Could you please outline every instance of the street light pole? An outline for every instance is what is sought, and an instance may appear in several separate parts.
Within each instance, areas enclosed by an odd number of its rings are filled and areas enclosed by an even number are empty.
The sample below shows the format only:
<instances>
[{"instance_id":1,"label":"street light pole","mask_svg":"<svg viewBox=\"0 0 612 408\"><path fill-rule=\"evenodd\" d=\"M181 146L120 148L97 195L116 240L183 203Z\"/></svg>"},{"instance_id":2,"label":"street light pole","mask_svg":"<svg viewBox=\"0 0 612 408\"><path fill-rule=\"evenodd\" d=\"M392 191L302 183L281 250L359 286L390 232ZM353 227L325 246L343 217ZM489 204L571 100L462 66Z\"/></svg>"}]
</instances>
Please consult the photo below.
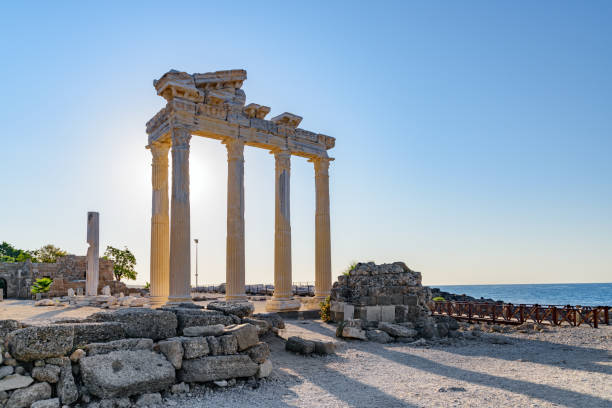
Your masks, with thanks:
<instances>
[{"instance_id":1,"label":"street light pole","mask_svg":"<svg viewBox=\"0 0 612 408\"><path fill-rule=\"evenodd\" d=\"M198 244L199 240L198 239L194 239L194 241L196 245L196 271L195 275L196 283L196 294L198 290Z\"/></svg>"}]
</instances>

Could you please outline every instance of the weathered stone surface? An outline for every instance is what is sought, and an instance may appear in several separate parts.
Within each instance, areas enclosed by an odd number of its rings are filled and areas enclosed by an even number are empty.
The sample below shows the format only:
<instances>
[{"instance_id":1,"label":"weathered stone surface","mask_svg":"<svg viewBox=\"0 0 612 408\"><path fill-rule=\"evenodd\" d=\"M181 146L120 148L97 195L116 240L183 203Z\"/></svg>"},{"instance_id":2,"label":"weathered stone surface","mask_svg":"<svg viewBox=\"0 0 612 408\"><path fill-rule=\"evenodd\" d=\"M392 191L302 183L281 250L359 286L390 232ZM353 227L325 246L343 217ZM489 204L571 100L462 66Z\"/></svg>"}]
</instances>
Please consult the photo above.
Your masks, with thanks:
<instances>
[{"instance_id":1,"label":"weathered stone surface","mask_svg":"<svg viewBox=\"0 0 612 408\"><path fill-rule=\"evenodd\" d=\"M254 346L248 349L247 353L251 359L255 362L259 364L263 363L270 355L270 348L268 344L264 342L259 342Z\"/></svg>"},{"instance_id":2,"label":"weathered stone surface","mask_svg":"<svg viewBox=\"0 0 612 408\"><path fill-rule=\"evenodd\" d=\"M258 378L263 378L267 377L271 374L273 370L273 366L271 361L268 359L269 360L265 360L261 365L260 363L256 376Z\"/></svg>"},{"instance_id":3,"label":"weathered stone surface","mask_svg":"<svg viewBox=\"0 0 612 408\"><path fill-rule=\"evenodd\" d=\"M249 302L233 302L215 301L211 302L207 305L207 309L212 310L220 311L226 314L230 314L235 315L241 318L253 315L254 305Z\"/></svg>"},{"instance_id":4,"label":"weathered stone surface","mask_svg":"<svg viewBox=\"0 0 612 408\"><path fill-rule=\"evenodd\" d=\"M122 323L127 337L136 338L149 338L156 341L176 336L177 322L176 315L171 312L162 310L135 308L127 308L125 309L119 309L112 312L103 312L92 315L90 319L97 322L118 322Z\"/></svg>"},{"instance_id":5,"label":"weathered stone surface","mask_svg":"<svg viewBox=\"0 0 612 408\"><path fill-rule=\"evenodd\" d=\"M52 392L51 386L47 383L37 383L25 388L16 390L11 396L7 404L8 407L15 408L29 408L34 402L51 398Z\"/></svg>"},{"instance_id":6,"label":"weathered stone surface","mask_svg":"<svg viewBox=\"0 0 612 408\"><path fill-rule=\"evenodd\" d=\"M229 355L227 356L211 356L190 360L185 360L183 364L183 368L179 373L179 380L186 382L204 382L254 376L260 367L253 362L249 356L245 355Z\"/></svg>"},{"instance_id":7,"label":"weathered stone surface","mask_svg":"<svg viewBox=\"0 0 612 408\"><path fill-rule=\"evenodd\" d=\"M136 351L117 351L104 355L97 355L83 358L79 363L83 382L90 393L100 398L112 398L118 396L127 396L147 392L161 391L174 383L175 377L175 370L172 364L161 355L150 351L140 350Z\"/></svg>"},{"instance_id":8,"label":"weathered stone surface","mask_svg":"<svg viewBox=\"0 0 612 408\"><path fill-rule=\"evenodd\" d=\"M418 332L416 330L403 326L395 324L384 322L379 322L378 329L383 331L394 337L413 337L417 336Z\"/></svg>"},{"instance_id":9,"label":"weathered stone surface","mask_svg":"<svg viewBox=\"0 0 612 408\"><path fill-rule=\"evenodd\" d=\"M218 338L213 336L207 336L206 339L208 344L209 350L209 354L213 356L220 354L221 348L220 343Z\"/></svg>"},{"instance_id":10,"label":"weathered stone surface","mask_svg":"<svg viewBox=\"0 0 612 408\"><path fill-rule=\"evenodd\" d=\"M104 343L121 339L126 337L122 323L116 322L104 322L100 323L86 323L66 324L64 325L74 328L74 334L73 349L81 348L90 343Z\"/></svg>"},{"instance_id":11,"label":"weathered stone surface","mask_svg":"<svg viewBox=\"0 0 612 408\"><path fill-rule=\"evenodd\" d=\"M315 345L314 341L306 340L296 336L291 336L293 337L289 337L285 345L285 350L307 355L313 353L315 349Z\"/></svg>"},{"instance_id":12,"label":"weathered stone surface","mask_svg":"<svg viewBox=\"0 0 612 408\"><path fill-rule=\"evenodd\" d=\"M27 361L32 361L49 357L63 356L71 350L73 346L73 338L74 328L62 325L54 325L52 326L35 326L21 329L11 332L7 337L10 352L12 356L18 360Z\"/></svg>"},{"instance_id":13,"label":"weathered stone surface","mask_svg":"<svg viewBox=\"0 0 612 408\"><path fill-rule=\"evenodd\" d=\"M158 343L159 349L166 357L172 364L176 369L180 369L182 365L183 354L184 354L183 346L180 340L168 340L166 341L161 341Z\"/></svg>"},{"instance_id":14,"label":"weathered stone surface","mask_svg":"<svg viewBox=\"0 0 612 408\"><path fill-rule=\"evenodd\" d=\"M225 331L226 334L231 334L236 336L238 343L238 350L241 351L245 350L259 342L259 339L257 333L258 332L256 326L248 323L244 323L227 329Z\"/></svg>"},{"instance_id":15,"label":"weathered stone surface","mask_svg":"<svg viewBox=\"0 0 612 408\"><path fill-rule=\"evenodd\" d=\"M384 331L380 330L367 330L366 333L366 337L371 341L384 344L389 343L393 341L393 338L388 334Z\"/></svg>"},{"instance_id":16,"label":"weathered stone surface","mask_svg":"<svg viewBox=\"0 0 612 408\"><path fill-rule=\"evenodd\" d=\"M200 336L218 336L224 333L225 326L221 324L215 324L217 325L203 326L199 326L187 327L183 329L183 336L191 336L195 337Z\"/></svg>"},{"instance_id":17,"label":"weathered stone surface","mask_svg":"<svg viewBox=\"0 0 612 408\"><path fill-rule=\"evenodd\" d=\"M209 348L207 340L205 337L182 337L181 340L183 346L184 352L183 359L189 359L198 358L209 354Z\"/></svg>"},{"instance_id":18,"label":"weathered stone surface","mask_svg":"<svg viewBox=\"0 0 612 408\"><path fill-rule=\"evenodd\" d=\"M335 354L336 347L334 343L332 342L318 341L314 341L315 345L315 350L313 351L317 354L322 355L326 355Z\"/></svg>"},{"instance_id":19,"label":"weathered stone surface","mask_svg":"<svg viewBox=\"0 0 612 408\"><path fill-rule=\"evenodd\" d=\"M232 354L236 354L238 350L238 343L237 339L235 335L225 335L218 337L219 341L219 349L218 354L227 355Z\"/></svg>"},{"instance_id":20,"label":"weathered stone surface","mask_svg":"<svg viewBox=\"0 0 612 408\"><path fill-rule=\"evenodd\" d=\"M86 345L84 348L89 356L100 354L106 354L115 351L147 350L151 350L153 346L153 340L148 338L134 338L130 339L125 339L113 341L106 343L94 343Z\"/></svg>"},{"instance_id":21,"label":"weathered stone surface","mask_svg":"<svg viewBox=\"0 0 612 408\"><path fill-rule=\"evenodd\" d=\"M14 370L14 367L10 366L0 366L0 380L4 378L9 375L13 374Z\"/></svg>"},{"instance_id":22,"label":"weathered stone surface","mask_svg":"<svg viewBox=\"0 0 612 408\"><path fill-rule=\"evenodd\" d=\"M30 377L17 374L12 374L4 377L0 382L0 391L8 391L20 388L24 388L30 385L34 380Z\"/></svg>"},{"instance_id":23,"label":"weathered stone surface","mask_svg":"<svg viewBox=\"0 0 612 408\"><path fill-rule=\"evenodd\" d=\"M367 340L367 338L365 334L365 331L358 327L346 326L342 329L341 335L342 337L347 338L352 338L362 340Z\"/></svg>"},{"instance_id":24,"label":"weathered stone surface","mask_svg":"<svg viewBox=\"0 0 612 408\"><path fill-rule=\"evenodd\" d=\"M53 384L57 383L59 379L60 371L61 373L61 368L55 365L48 364L43 367L34 367L32 370L32 377L40 382L47 382Z\"/></svg>"},{"instance_id":25,"label":"weathered stone surface","mask_svg":"<svg viewBox=\"0 0 612 408\"><path fill-rule=\"evenodd\" d=\"M7 334L11 332L19 329L22 327L21 323L16 320L8 319L5 320L0 320L0 338L4 338L8 335Z\"/></svg>"},{"instance_id":26,"label":"weathered stone surface","mask_svg":"<svg viewBox=\"0 0 612 408\"><path fill-rule=\"evenodd\" d=\"M71 365L68 360L61 368L60 376L59 380L57 384L57 394L62 404L69 405L77 401L79 397L79 392L75 382L73 374Z\"/></svg>"},{"instance_id":27,"label":"weathered stone surface","mask_svg":"<svg viewBox=\"0 0 612 408\"><path fill-rule=\"evenodd\" d=\"M263 320L267 321L270 325L272 327L279 329L284 329L285 325L284 321L280 315L276 313L261 313L253 315L253 318L255 318L259 320Z\"/></svg>"},{"instance_id":28,"label":"weathered stone surface","mask_svg":"<svg viewBox=\"0 0 612 408\"><path fill-rule=\"evenodd\" d=\"M31 408L59 408L60 406L60 402L59 398L53 398L51 399L41 400L34 402L31 406Z\"/></svg>"},{"instance_id":29,"label":"weathered stone surface","mask_svg":"<svg viewBox=\"0 0 612 408\"><path fill-rule=\"evenodd\" d=\"M158 393L150 393L139 396L136 402L136 407L151 408L162 405L162 396Z\"/></svg>"}]
</instances>

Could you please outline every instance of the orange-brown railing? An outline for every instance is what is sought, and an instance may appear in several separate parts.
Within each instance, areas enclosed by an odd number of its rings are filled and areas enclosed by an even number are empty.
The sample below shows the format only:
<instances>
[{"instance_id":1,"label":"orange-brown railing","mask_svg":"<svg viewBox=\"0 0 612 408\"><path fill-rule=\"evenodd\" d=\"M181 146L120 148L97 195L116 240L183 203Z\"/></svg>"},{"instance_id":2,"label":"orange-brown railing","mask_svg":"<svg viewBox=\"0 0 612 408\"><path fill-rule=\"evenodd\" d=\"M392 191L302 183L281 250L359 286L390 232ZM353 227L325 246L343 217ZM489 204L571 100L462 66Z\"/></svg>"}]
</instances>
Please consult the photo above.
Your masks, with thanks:
<instances>
[{"instance_id":1,"label":"orange-brown railing","mask_svg":"<svg viewBox=\"0 0 612 408\"><path fill-rule=\"evenodd\" d=\"M525 304L516 305L509 303L458 302L452 301L435 301L431 308L434 315L448 315L460 320L482 322L489 322L499 324L511 324L518 325L529 321L540 324L547 322L552 325L560 325L566 323L572 326L579 326L583 323L595 328L600 324L610 325L611 306L590 307L586 306L533 305Z\"/></svg>"}]
</instances>

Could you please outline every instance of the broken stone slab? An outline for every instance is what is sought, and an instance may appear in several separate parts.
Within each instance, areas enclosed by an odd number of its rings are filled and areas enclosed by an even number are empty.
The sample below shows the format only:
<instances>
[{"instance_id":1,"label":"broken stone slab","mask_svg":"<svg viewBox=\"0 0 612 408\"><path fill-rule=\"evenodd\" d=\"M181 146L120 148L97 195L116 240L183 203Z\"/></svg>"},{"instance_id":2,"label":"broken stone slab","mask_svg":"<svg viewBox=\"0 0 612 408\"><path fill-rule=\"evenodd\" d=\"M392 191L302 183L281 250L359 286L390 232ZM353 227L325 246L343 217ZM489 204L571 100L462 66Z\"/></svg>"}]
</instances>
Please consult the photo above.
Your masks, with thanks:
<instances>
[{"instance_id":1,"label":"broken stone slab","mask_svg":"<svg viewBox=\"0 0 612 408\"><path fill-rule=\"evenodd\" d=\"M264 342L260 342L255 345L246 351L250 358L256 363L261 364L265 362L268 358L270 354L270 348L268 344Z\"/></svg>"},{"instance_id":2,"label":"broken stone slab","mask_svg":"<svg viewBox=\"0 0 612 408\"><path fill-rule=\"evenodd\" d=\"M211 356L190 360L183 361L183 368L179 373L179 381L188 382L205 382L232 379L232 378L249 377L254 376L259 369L259 365L253 362L249 356L245 355L229 355L225 356Z\"/></svg>"},{"instance_id":3,"label":"broken stone slab","mask_svg":"<svg viewBox=\"0 0 612 408\"><path fill-rule=\"evenodd\" d=\"M221 301L214 301L207 304L207 309L210 310L220 311L225 314L229 314L237 316L241 318L253 315L254 309L254 305L249 302L229 301L231 302Z\"/></svg>"},{"instance_id":4,"label":"broken stone slab","mask_svg":"<svg viewBox=\"0 0 612 408\"><path fill-rule=\"evenodd\" d=\"M312 354L315 350L315 342L313 341L303 339L297 336L289 337L285 345L285 350L290 351L305 355Z\"/></svg>"},{"instance_id":5,"label":"broken stone slab","mask_svg":"<svg viewBox=\"0 0 612 408\"><path fill-rule=\"evenodd\" d=\"M183 357L184 352L182 343L178 340L168 340L164 341L160 341L158 344L159 349L166 357L174 367L176 369L181 369Z\"/></svg>"},{"instance_id":6,"label":"broken stone slab","mask_svg":"<svg viewBox=\"0 0 612 408\"><path fill-rule=\"evenodd\" d=\"M16 330L10 333L7 337L7 341L11 355L16 359L23 361L32 361L45 358L62 356L70 352L73 346L74 335L74 331L73 327L62 325L54 325L50 326L34 326Z\"/></svg>"},{"instance_id":7,"label":"broken stone slab","mask_svg":"<svg viewBox=\"0 0 612 408\"><path fill-rule=\"evenodd\" d=\"M151 309L130 308L120 309L110 312L101 312L90 316L90 319L96 322L118 322L122 323L127 337L136 338L149 338L156 341L176 336L177 324L177 316L173 313L168 311Z\"/></svg>"},{"instance_id":8,"label":"broken stone slab","mask_svg":"<svg viewBox=\"0 0 612 408\"><path fill-rule=\"evenodd\" d=\"M279 329L284 329L285 325L284 321L280 315L276 313L271 312L269 313L261 313L253 315L253 318L266 321L270 324L271 327Z\"/></svg>"},{"instance_id":9,"label":"broken stone slab","mask_svg":"<svg viewBox=\"0 0 612 408\"><path fill-rule=\"evenodd\" d=\"M15 391L13 393L8 401L7 406L13 408L28 408L37 401L48 399L52 397L52 387L47 383L43 382L34 384L26 388L22 388Z\"/></svg>"},{"instance_id":10,"label":"broken stone slab","mask_svg":"<svg viewBox=\"0 0 612 408\"><path fill-rule=\"evenodd\" d=\"M183 336L191 336L195 337L202 336L218 336L224 334L225 326L221 324L214 324L216 325L202 326L197 326L187 327L183 329Z\"/></svg>"},{"instance_id":11,"label":"broken stone slab","mask_svg":"<svg viewBox=\"0 0 612 408\"><path fill-rule=\"evenodd\" d=\"M100 398L111 398L119 396L130 396L136 394L161 391L171 386L175 381L175 370L173 365L162 355L146 350L139 350L135 351L117 351L104 355L98 355L82 358L79 364L83 383L91 394ZM195 360L186 360L183 364L183 371L185 367L185 362Z\"/></svg>"},{"instance_id":12,"label":"broken stone slab","mask_svg":"<svg viewBox=\"0 0 612 408\"><path fill-rule=\"evenodd\" d=\"M59 366L49 364L42 367L34 367L32 370L32 377L40 382L47 382L51 384L55 384L59 381L59 377L61 370Z\"/></svg>"},{"instance_id":13,"label":"broken stone slab","mask_svg":"<svg viewBox=\"0 0 612 408\"><path fill-rule=\"evenodd\" d=\"M381 330L376 329L374 330L367 330L366 333L366 337L371 341L383 344L393 342L393 338L387 333L386 332Z\"/></svg>"},{"instance_id":14,"label":"broken stone slab","mask_svg":"<svg viewBox=\"0 0 612 408\"><path fill-rule=\"evenodd\" d=\"M273 370L273 366L271 360L267 359L261 364L259 366L256 376L258 378L263 378L267 377L271 374Z\"/></svg>"},{"instance_id":15,"label":"broken stone slab","mask_svg":"<svg viewBox=\"0 0 612 408\"><path fill-rule=\"evenodd\" d=\"M379 322L378 329L383 331L394 337L406 337L410 338L415 337L419 334L417 331L404 326L399 325L385 322Z\"/></svg>"},{"instance_id":16,"label":"broken stone slab","mask_svg":"<svg viewBox=\"0 0 612 408\"><path fill-rule=\"evenodd\" d=\"M238 343L238 350L243 351L253 346L259 342L258 333L257 327L249 323L245 323L229 328L225 328L225 333L228 334L235 335L237 339Z\"/></svg>"},{"instance_id":17,"label":"broken stone slab","mask_svg":"<svg viewBox=\"0 0 612 408\"><path fill-rule=\"evenodd\" d=\"M34 402L31 406L31 408L59 408L60 406L60 402L59 398L54 398L50 399L41 400Z\"/></svg>"},{"instance_id":18,"label":"broken stone slab","mask_svg":"<svg viewBox=\"0 0 612 408\"><path fill-rule=\"evenodd\" d=\"M12 374L4 377L0 382L0 391L8 391L16 389L28 387L34 381L32 377L18 374Z\"/></svg>"},{"instance_id":19,"label":"broken stone slab","mask_svg":"<svg viewBox=\"0 0 612 408\"><path fill-rule=\"evenodd\" d=\"M101 354L106 354L115 351L149 350L153 349L153 340L148 338L133 338L129 339L125 339L113 341L106 343L95 343L89 344L84 347L84 350L87 351L87 355L90 356Z\"/></svg>"}]
</instances>

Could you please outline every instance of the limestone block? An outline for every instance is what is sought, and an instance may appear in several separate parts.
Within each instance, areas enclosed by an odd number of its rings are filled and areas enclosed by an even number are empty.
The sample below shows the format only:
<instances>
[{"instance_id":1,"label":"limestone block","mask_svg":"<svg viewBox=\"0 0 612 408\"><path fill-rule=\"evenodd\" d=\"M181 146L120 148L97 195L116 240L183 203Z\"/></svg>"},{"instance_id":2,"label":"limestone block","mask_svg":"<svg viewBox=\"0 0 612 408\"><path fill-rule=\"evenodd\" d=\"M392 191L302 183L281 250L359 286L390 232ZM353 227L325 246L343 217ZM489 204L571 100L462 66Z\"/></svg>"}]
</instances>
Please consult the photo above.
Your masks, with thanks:
<instances>
[{"instance_id":1,"label":"limestone block","mask_svg":"<svg viewBox=\"0 0 612 408\"><path fill-rule=\"evenodd\" d=\"M35 326L17 330L10 333L7 338L10 353L15 359L23 361L32 361L45 358L62 356L68 353L73 347L74 331L73 327L62 325L57 325L53 326Z\"/></svg>"},{"instance_id":2,"label":"limestone block","mask_svg":"<svg viewBox=\"0 0 612 408\"><path fill-rule=\"evenodd\" d=\"M183 361L183 368L179 373L179 381L190 382L205 382L232 379L234 378L254 376L258 371L259 365L253 362L249 356L245 355L228 355L226 356L212 356L204 357L199 359L187 360Z\"/></svg>"},{"instance_id":3,"label":"limestone block","mask_svg":"<svg viewBox=\"0 0 612 408\"><path fill-rule=\"evenodd\" d=\"M52 392L51 386L47 383L35 383L28 387L17 390L12 394L7 404L8 407L15 408L28 408L37 401L43 400L51 398Z\"/></svg>"},{"instance_id":4,"label":"limestone block","mask_svg":"<svg viewBox=\"0 0 612 408\"><path fill-rule=\"evenodd\" d=\"M117 351L104 355L89 356L80 360L80 366L83 383L91 394L101 398L111 398L119 396L128 396L141 393L161 391L171 386L175 381L175 370L172 364L161 355L149 351L140 350L136 351Z\"/></svg>"}]
</instances>

